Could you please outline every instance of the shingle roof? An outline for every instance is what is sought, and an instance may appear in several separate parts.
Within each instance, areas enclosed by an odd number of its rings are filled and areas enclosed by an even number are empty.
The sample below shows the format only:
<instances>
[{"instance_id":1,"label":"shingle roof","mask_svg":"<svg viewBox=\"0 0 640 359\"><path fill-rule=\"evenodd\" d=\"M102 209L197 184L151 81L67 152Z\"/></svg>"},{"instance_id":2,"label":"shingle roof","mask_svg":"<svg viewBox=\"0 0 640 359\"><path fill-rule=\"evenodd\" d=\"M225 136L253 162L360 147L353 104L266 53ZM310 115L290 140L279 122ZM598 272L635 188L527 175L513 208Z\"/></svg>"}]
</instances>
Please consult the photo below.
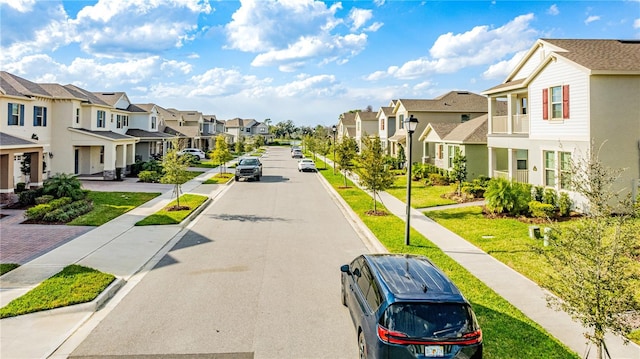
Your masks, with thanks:
<instances>
[{"instance_id":1,"label":"shingle roof","mask_svg":"<svg viewBox=\"0 0 640 359\"><path fill-rule=\"evenodd\" d=\"M394 117L393 111L393 107L381 107L381 110L380 110L387 118L392 117Z\"/></svg>"},{"instance_id":2,"label":"shingle roof","mask_svg":"<svg viewBox=\"0 0 640 359\"><path fill-rule=\"evenodd\" d=\"M53 97L39 85L35 83L15 75L9 73L5 71L0 71L0 91L7 95L12 96L32 97L34 96Z\"/></svg>"},{"instance_id":3,"label":"shingle roof","mask_svg":"<svg viewBox=\"0 0 640 359\"><path fill-rule=\"evenodd\" d=\"M563 57L589 69L593 70L612 71L640 71L640 40L627 41L623 40L581 39L539 39L567 51L553 51L559 56Z\"/></svg>"},{"instance_id":4,"label":"shingle roof","mask_svg":"<svg viewBox=\"0 0 640 359\"><path fill-rule=\"evenodd\" d=\"M114 140L125 140L129 139L134 140L135 138L131 136L110 131L95 131L87 129L81 128L69 128L69 130L82 132L96 136L98 136L108 138Z\"/></svg>"},{"instance_id":5,"label":"shingle roof","mask_svg":"<svg viewBox=\"0 0 640 359\"><path fill-rule=\"evenodd\" d=\"M85 96L78 92L59 84L53 83L45 83L43 84L39 84L40 86L55 98L68 99L77 99L82 101L85 100Z\"/></svg>"},{"instance_id":6,"label":"shingle roof","mask_svg":"<svg viewBox=\"0 0 640 359\"><path fill-rule=\"evenodd\" d=\"M457 125L452 131L445 135L443 139L447 141L457 142L471 144L471 143L480 144L487 144L488 122L488 115L483 115Z\"/></svg>"},{"instance_id":7,"label":"shingle roof","mask_svg":"<svg viewBox=\"0 0 640 359\"><path fill-rule=\"evenodd\" d=\"M130 129L125 133L129 136L130 136L147 139L165 139L174 138L175 136L167 133L161 132L152 132L139 129Z\"/></svg>"},{"instance_id":8,"label":"shingle roof","mask_svg":"<svg viewBox=\"0 0 640 359\"><path fill-rule=\"evenodd\" d=\"M67 90L78 95L79 98L82 98L89 103L94 104L106 106L111 106L93 93L91 92L71 84L64 86Z\"/></svg>"},{"instance_id":9,"label":"shingle roof","mask_svg":"<svg viewBox=\"0 0 640 359\"><path fill-rule=\"evenodd\" d=\"M103 101L111 106L115 106L118 101L124 96L126 95L125 92L94 92L92 93Z\"/></svg>"},{"instance_id":10,"label":"shingle roof","mask_svg":"<svg viewBox=\"0 0 640 359\"><path fill-rule=\"evenodd\" d=\"M37 143L24 139L20 138L1 132L0 133L0 146L37 146L42 147L42 145L38 145Z\"/></svg>"},{"instance_id":11,"label":"shingle roof","mask_svg":"<svg viewBox=\"0 0 640 359\"><path fill-rule=\"evenodd\" d=\"M398 100L405 108L409 112L488 112L488 102L487 97L466 91L452 91L434 99L402 99Z\"/></svg>"},{"instance_id":12,"label":"shingle roof","mask_svg":"<svg viewBox=\"0 0 640 359\"><path fill-rule=\"evenodd\" d=\"M362 121L377 121L377 113L369 111L361 111L356 114L360 119Z\"/></svg>"},{"instance_id":13,"label":"shingle roof","mask_svg":"<svg viewBox=\"0 0 640 359\"><path fill-rule=\"evenodd\" d=\"M441 122L430 122L427 127L429 127L437 134L440 139L442 139L455 129L461 123ZM425 130L426 132L426 127Z\"/></svg>"},{"instance_id":14,"label":"shingle roof","mask_svg":"<svg viewBox=\"0 0 640 359\"><path fill-rule=\"evenodd\" d=\"M356 113L354 112L346 112L341 115L342 124L345 126L355 126L355 117Z\"/></svg>"}]
</instances>

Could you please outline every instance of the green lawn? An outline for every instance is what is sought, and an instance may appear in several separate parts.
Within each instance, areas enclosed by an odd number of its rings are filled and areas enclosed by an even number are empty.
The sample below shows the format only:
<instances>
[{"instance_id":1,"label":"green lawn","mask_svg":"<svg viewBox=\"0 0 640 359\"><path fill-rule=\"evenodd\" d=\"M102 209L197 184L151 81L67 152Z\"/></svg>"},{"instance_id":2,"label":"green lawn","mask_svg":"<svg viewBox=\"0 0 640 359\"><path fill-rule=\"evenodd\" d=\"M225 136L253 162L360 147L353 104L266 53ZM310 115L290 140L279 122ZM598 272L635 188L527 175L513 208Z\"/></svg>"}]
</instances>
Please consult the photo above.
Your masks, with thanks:
<instances>
[{"instance_id":1,"label":"green lawn","mask_svg":"<svg viewBox=\"0 0 640 359\"><path fill-rule=\"evenodd\" d=\"M219 163L215 163L211 160L210 159L206 159L201 161L197 164L190 167L207 168L217 168L219 165Z\"/></svg>"},{"instance_id":2,"label":"green lawn","mask_svg":"<svg viewBox=\"0 0 640 359\"><path fill-rule=\"evenodd\" d=\"M93 210L79 217L68 223L70 225L76 225L99 226L137 207L160 195L160 193L146 193L124 192L107 192L89 191L87 197L93 201Z\"/></svg>"},{"instance_id":3,"label":"green lawn","mask_svg":"<svg viewBox=\"0 0 640 359\"><path fill-rule=\"evenodd\" d=\"M578 358L578 355L570 350L503 298L445 254L426 238L416 231L411 231L412 246L404 246L404 222L394 215L380 216L368 216L364 213L372 208L372 198L352 184L350 188L342 189L344 182L341 174L333 175L332 171L320 171L352 208L380 241L390 252L426 255L452 279L472 304L483 331L484 339L484 359L509 358ZM381 203L378 209L384 209Z\"/></svg>"},{"instance_id":4,"label":"green lawn","mask_svg":"<svg viewBox=\"0 0 640 359\"><path fill-rule=\"evenodd\" d=\"M151 215L136 223L135 226L156 225L177 224L181 222L203 203L207 200L207 196L192 194L185 194L180 197L180 206L186 206L190 209L176 210L168 210L176 205L177 205L177 199L171 202L161 210Z\"/></svg>"},{"instance_id":5,"label":"green lawn","mask_svg":"<svg viewBox=\"0 0 640 359\"><path fill-rule=\"evenodd\" d=\"M231 173L218 173L216 174L205 181L204 180L203 184L220 184L228 182L234 175Z\"/></svg>"},{"instance_id":6,"label":"green lawn","mask_svg":"<svg viewBox=\"0 0 640 359\"><path fill-rule=\"evenodd\" d=\"M440 196L451 193L455 191L455 185L443 186L435 186L425 185L424 181L412 181L411 192L411 206L414 208L422 208L454 204L458 202ZM407 189L406 184L407 182L406 175L401 176L397 176L393 188L387 190L386 192L403 201L406 202Z\"/></svg>"},{"instance_id":7,"label":"green lawn","mask_svg":"<svg viewBox=\"0 0 640 359\"><path fill-rule=\"evenodd\" d=\"M51 309L82 303L89 302L96 298L100 293L106 289L115 278L113 275L100 272L94 269L89 268L77 265L69 265L57 274L46 280L22 296L15 299L2 308L0 308L0 318L4 318Z\"/></svg>"},{"instance_id":8,"label":"green lawn","mask_svg":"<svg viewBox=\"0 0 640 359\"><path fill-rule=\"evenodd\" d=\"M20 264L13 263L0 263L0 275L2 275L20 266L18 265Z\"/></svg>"}]
</instances>

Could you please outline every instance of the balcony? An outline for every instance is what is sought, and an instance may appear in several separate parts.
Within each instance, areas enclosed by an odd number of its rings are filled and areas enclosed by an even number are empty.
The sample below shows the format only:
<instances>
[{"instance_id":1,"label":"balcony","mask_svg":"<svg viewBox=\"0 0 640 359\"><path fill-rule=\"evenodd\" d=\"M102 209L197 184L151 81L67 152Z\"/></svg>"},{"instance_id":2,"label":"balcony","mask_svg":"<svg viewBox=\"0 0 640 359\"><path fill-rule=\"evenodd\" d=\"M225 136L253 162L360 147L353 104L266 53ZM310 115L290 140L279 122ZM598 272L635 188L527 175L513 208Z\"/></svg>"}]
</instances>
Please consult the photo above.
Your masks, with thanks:
<instances>
[{"instance_id":1,"label":"balcony","mask_svg":"<svg viewBox=\"0 0 640 359\"><path fill-rule=\"evenodd\" d=\"M493 134L529 134L529 119L527 114L517 114L511 116L511 132L509 132L509 116L491 116L492 131L490 132Z\"/></svg>"}]
</instances>

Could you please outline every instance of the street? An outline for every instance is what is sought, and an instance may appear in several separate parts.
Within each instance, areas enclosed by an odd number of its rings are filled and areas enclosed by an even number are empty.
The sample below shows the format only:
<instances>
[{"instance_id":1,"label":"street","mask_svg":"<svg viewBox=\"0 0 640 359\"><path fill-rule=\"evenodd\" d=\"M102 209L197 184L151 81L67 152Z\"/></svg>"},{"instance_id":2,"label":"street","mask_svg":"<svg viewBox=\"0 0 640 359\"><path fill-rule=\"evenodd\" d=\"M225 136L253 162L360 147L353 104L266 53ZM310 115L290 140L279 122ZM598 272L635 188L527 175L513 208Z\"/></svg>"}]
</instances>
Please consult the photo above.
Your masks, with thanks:
<instances>
[{"instance_id":1,"label":"street","mask_svg":"<svg viewBox=\"0 0 640 359\"><path fill-rule=\"evenodd\" d=\"M263 176L261 181L241 181L232 184L228 191L204 210L186 234L104 319L73 352L71 357L96 357L112 355L175 355L198 354L202 357L231 358L357 358L357 338L348 311L340 302L340 267L367 249L324 188L317 173L299 173L287 147L271 147L263 159Z\"/></svg>"}]
</instances>

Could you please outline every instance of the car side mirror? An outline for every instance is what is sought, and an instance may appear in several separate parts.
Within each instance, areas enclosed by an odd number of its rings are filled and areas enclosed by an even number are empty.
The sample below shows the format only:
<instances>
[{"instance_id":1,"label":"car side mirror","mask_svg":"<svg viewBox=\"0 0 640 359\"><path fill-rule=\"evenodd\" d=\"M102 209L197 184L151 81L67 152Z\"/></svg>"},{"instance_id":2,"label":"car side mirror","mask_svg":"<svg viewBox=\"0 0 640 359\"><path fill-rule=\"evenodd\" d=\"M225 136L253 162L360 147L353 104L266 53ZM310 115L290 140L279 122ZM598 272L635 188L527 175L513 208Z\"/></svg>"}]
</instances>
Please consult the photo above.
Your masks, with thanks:
<instances>
[{"instance_id":1,"label":"car side mirror","mask_svg":"<svg viewBox=\"0 0 640 359\"><path fill-rule=\"evenodd\" d=\"M340 267L341 272L348 273L346 274L351 274L349 267L350 266L345 264Z\"/></svg>"}]
</instances>

